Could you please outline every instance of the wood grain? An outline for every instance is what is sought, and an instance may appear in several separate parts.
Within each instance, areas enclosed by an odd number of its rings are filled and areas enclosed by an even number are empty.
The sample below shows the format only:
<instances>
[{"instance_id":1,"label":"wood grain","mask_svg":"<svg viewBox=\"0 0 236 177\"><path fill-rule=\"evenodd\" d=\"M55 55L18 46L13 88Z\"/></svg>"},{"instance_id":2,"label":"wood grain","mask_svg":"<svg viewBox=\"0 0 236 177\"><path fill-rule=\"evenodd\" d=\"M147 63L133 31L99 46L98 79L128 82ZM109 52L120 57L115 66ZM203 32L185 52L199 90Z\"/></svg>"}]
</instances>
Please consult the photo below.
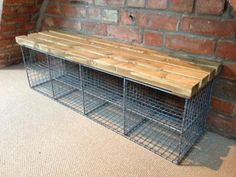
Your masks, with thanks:
<instances>
[{"instance_id":1,"label":"wood grain","mask_svg":"<svg viewBox=\"0 0 236 177\"><path fill-rule=\"evenodd\" d=\"M45 32L34 33L27 36L22 36L16 37L16 41L20 45L45 52L65 59L97 68L125 77L136 80L157 87L164 89L176 95L186 98L190 98L194 95L204 86L217 74L220 72L221 64L216 62L211 61L187 59L172 57L166 54L149 49L143 48L144 47L120 43L114 41L106 40L91 36L86 36L78 34L72 34L54 31L43 31Z\"/></svg>"}]
</instances>

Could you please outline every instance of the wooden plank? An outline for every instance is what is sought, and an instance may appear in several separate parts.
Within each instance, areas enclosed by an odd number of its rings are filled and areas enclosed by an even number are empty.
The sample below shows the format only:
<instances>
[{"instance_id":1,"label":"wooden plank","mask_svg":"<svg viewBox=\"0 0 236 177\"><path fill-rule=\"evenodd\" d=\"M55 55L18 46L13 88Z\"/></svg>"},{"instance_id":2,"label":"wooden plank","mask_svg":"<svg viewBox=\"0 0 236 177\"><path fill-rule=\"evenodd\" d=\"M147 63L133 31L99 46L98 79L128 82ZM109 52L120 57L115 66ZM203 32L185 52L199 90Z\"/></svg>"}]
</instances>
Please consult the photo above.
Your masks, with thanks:
<instances>
[{"instance_id":1,"label":"wooden plank","mask_svg":"<svg viewBox=\"0 0 236 177\"><path fill-rule=\"evenodd\" d=\"M78 34L74 35L52 31L47 32L42 32L25 36L16 37L17 43L35 49L43 51L68 60L84 64L107 71L142 82L159 87L180 96L190 98L199 90L210 81L219 70L221 64L214 62L189 60L180 58L170 57L169 55L160 53L152 50L143 48L139 46L134 46L97 38L92 36L85 36Z\"/></svg>"},{"instance_id":2,"label":"wooden plank","mask_svg":"<svg viewBox=\"0 0 236 177\"><path fill-rule=\"evenodd\" d=\"M118 57L120 53L121 55L125 56L126 59L130 59L128 58L126 57L130 57L132 56L134 60L133 52L131 55L125 55L125 52L121 51L118 51L117 48L115 52L114 49L109 49L111 50L108 49L110 48L106 49L110 51L113 50L112 52L114 53L116 58L117 58L117 55ZM189 65L188 67L184 67L186 68L181 67L180 69L190 71L187 73L192 73L196 70L194 70L189 69ZM199 71L198 69L197 72L195 72L196 73L202 72L201 70ZM208 79L204 78L204 81L208 81L206 80ZM155 62L160 62L157 60L155 60ZM208 78L210 79L209 80L213 77L212 76ZM179 65L175 66L179 68ZM209 72L205 72L204 74L208 73ZM47 35L51 35L51 33L50 33ZM142 58L143 61L145 58ZM171 67L173 68L173 64ZM162 62L161 62L162 64L164 63ZM166 65L165 62L164 64ZM72 40L71 38L70 40ZM169 72L171 72L170 70ZM178 74L177 72L176 74ZM205 77L207 76L203 76Z\"/></svg>"},{"instance_id":3,"label":"wooden plank","mask_svg":"<svg viewBox=\"0 0 236 177\"><path fill-rule=\"evenodd\" d=\"M177 59L176 60L166 55L161 55L158 53L157 52L152 54L153 55L147 55L147 54L143 52L143 53L141 56L139 53L131 51L127 51L125 52L121 50L117 50L117 45L110 44L108 45L103 41L98 43L100 44L98 45L104 45L105 43L106 47L105 48L113 52L116 56L115 56L116 58L120 56L136 58L140 59L144 59L158 62L162 62L162 63L174 66L190 69L200 72L203 70L207 72L211 72L209 76L209 80L211 80L213 77L215 73L215 69L213 68L206 67L202 65L197 64L191 61L192 62L182 62L181 60ZM60 35L63 37L67 36L72 38L72 35L68 34L64 34ZM58 32L53 32L49 34L54 34L54 33L58 34ZM79 36L79 39L83 38L81 37L83 36ZM86 37L87 39L90 37ZM110 42L109 40L108 44ZM150 51L151 50L147 51L150 52ZM93 41L95 40L94 38Z\"/></svg>"},{"instance_id":4,"label":"wooden plank","mask_svg":"<svg viewBox=\"0 0 236 177\"><path fill-rule=\"evenodd\" d=\"M175 72L171 71L175 68L173 66L169 67L164 67L167 65L161 64L157 65L157 63L154 65L153 65L153 61L152 63L147 61L147 62L144 63L142 59L142 62L141 59L139 63L137 60L137 64L141 63L143 64L139 64L147 67L149 67L147 66L155 66L156 68L151 67L152 69L156 69L162 67L161 69L166 72L176 73L174 74L178 75L185 76L187 79L189 76L194 79L193 80L197 78L200 79L203 77L203 80L200 81L200 86L205 85L207 83L207 79L208 75L204 73L204 77L201 72L201 77L197 77L198 75L198 73L197 72L195 77L195 71L188 72L184 75L186 69L184 70L182 69L176 70L180 72ZM58 41L56 36L56 39L52 38L50 33L40 33L38 36L46 34L47 38L46 41L50 39L51 39L52 42L53 40ZM65 42L62 40L59 41L64 44L76 46L76 42L72 41L73 42L69 41L69 44L67 40ZM81 45L80 44L79 49L84 49L89 51L93 50L93 48L85 46L87 47L83 48L84 46ZM104 52L102 50L98 50L99 51L97 52ZM113 52L109 52L110 56L112 53ZM104 62L104 67L107 66ZM96 51L97 51L97 49L95 49ZM134 63L136 63L135 60ZM124 60L125 62L125 59ZM182 71L179 71L180 70Z\"/></svg>"},{"instance_id":5,"label":"wooden plank","mask_svg":"<svg viewBox=\"0 0 236 177\"><path fill-rule=\"evenodd\" d=\"M207 61L198 59L199 60L186 59L182 59L184 58L179 59L175 57L172 57L166 54L161 53L150 49L145 49L138 46L133 46L116 42L110 41L105 41L101 39L90 36L88 38L86 35L86 39L94 42L99 44L106 45L112 47L124 49L128 50L127 51L146 54L153 56L167 59L166 62L170 62L174 65L176 62L180 62L185 61L183 62L190 64L186 67L191 67L196 66L199 68L204 69L208 71L212 69L213 69L213 72L216 68L216 72L213 73L218 73L219 71L219 63L211 61ZM78 36L80 40L81 39L83 38L83 35L75 34L77 35L75 35L60 33L63 36L69 36L67 37ZM53 34L58 34L58 32L53 31L49 31ZM175 62L173 64L172 62L172 60Z\"/></svg>"},{"instance_id":6,"label":"wooden plank","mask_svg":"<svg viewBox=\"0 0 236 177\"><path fill-rule=\"evenodd\" d=\"M167 79L168 76L164 74L156 72L156 73L153 72L148 70L145 68L134 66L135 65L128 63L130 64L124 63L126 64L121 64L116 66L116 71L122 75L128 75L130 78L138 80L151 85L155 85L160 87L164 89L182 96L184 95L190 97L197 92L198 88L198 83L197 83L194 85L189 84L185 83L181 84L180 85L178 81L173 81L173 79L171 79L171 77Z\"/></svg>"},{"instance_id":7,"label":"wooden plank","mask_svg":"<svg viewBox=\"0 0 236 177\"><path fill-rule=\"evenodd\" d=\"M104 58L100 58L102 59L97 59L93 60L93 65L99 64L103 64L105 66L113 66L115 72L116 70L116 66L121 66L123 65L128 67L125 67L129 70L128 65L134 72L134 69L141 69L145 72L144 73L148 72L153 74L154 75L158 75L163 79L169 79L174 82L178 82L180 79L180 82L176 84L181 84L181 83L185 84L185 83L189 85L196 84L199 82L199 79L195 78L190 78L183 75L174 74L170 72L167 72L161 69L153 68L148 67L150 66L141 66L133 63L116 60Z\"/></svg>"}]
</instances>

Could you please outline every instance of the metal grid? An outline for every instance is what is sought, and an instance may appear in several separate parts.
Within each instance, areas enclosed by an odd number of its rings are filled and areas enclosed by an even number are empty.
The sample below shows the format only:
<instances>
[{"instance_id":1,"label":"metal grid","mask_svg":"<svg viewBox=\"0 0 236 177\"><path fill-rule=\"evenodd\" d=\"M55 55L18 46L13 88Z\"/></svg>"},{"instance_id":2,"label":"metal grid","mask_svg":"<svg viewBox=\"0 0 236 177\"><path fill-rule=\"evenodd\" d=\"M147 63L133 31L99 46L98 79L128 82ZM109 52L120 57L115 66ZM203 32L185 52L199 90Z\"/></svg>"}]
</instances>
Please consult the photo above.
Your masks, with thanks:
<instances>
[{"instance_id":1,"label":"metal grid","mask_svg":"<svg viewBox=\"0 0 236 177\"><path fill-rule=\"evenodd\" d=\"M27 74L30 86L34 89L51 97L63 104L79 112L81 112L89 118L110 129L172 162L178 164L183 160L187 153L205 131L206 127L206 120L210 105L212 82L203 88L197 95L190 99L186 99L178 97L157 88L125 78L84 66L67 61L58 57L45 54L26 48L22 48Z\"/></svg>"},{"instance_id":2,"label":"metal grid","mask_svg":"<svg viewBox=\"0 0 236 177\"><path fill-rule=\"evenodd\" d=\"M127 81L126 86L126 94L125 98L127 103L125 108L126 110L124 127L125 133L131 140L139 144L174 163L179 164L190 149L192 147L205 131L205 125L210 104L209 99L210 101L212 83L210 83L200 91L200 93L191 99L185 99L165 93L156 89L130 81Z\"/></svg>"},{"instance_id":3,"label":"metal grid","mask_svg":"<svg viewBox=\"0 0 236 177\"><path fill-rule=\"evenodd\" d=\"M123 79L118 77L113 76L109 74L86 67L82 67L83 86L84 94L84 99L85 113L88 117L118 133L123 133L123 109L122 111L123 103Z\"/></svg>"},{"instance_id":4,"label":"metal grid","mask_svg":"<svg viewBox=\"0 0 236 177\"><path fill-rule=\"evenodd\" d=\"M49 65L47 57L48 56L44 54L27 48L22 47L22 51L24 63L26 68L28 80L30 87L50 97L54 97L53 96L52 86L50 78Z\"/></svg>"}]
</instances>

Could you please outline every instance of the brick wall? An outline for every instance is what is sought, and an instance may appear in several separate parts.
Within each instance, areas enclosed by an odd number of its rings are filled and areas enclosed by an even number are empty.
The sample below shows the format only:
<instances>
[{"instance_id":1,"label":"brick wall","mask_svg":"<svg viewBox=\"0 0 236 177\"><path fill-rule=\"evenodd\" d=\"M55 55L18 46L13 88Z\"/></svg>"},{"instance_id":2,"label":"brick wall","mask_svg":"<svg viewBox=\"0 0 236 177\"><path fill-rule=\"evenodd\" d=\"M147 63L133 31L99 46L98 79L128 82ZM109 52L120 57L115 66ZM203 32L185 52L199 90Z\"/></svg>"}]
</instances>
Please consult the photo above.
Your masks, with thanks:
<instances>
[{"instance_id":1,"label":"brick wall","mask_svg":"<svg viewBox=\"0 0 236 177\"><path fill-rule=\"evenodd\" d=\"M40 5L42 1L43 0L3 0L0 4L0 60L0 68L6 66L17 63L21 62L21 54L19 46L15 44L15 36L20 35L27 34L27 33L35 28L35 24L37 19L37 15L39 11Z\"/></svg>"}]
</instances>

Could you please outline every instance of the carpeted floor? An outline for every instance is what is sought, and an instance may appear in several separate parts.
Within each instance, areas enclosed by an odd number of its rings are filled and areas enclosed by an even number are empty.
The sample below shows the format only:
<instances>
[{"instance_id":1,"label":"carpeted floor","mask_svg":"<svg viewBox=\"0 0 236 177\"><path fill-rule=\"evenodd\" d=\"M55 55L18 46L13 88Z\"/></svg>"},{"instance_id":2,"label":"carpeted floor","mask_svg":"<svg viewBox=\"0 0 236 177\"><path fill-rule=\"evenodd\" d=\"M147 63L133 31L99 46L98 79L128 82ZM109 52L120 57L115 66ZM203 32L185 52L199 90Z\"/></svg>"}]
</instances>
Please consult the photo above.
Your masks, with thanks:
<instances>
[{"instance_id":1,"label":"carpeted floor","mask_svg":"<svg viewBox=\"0 0 236 177\"><path fill-rule=\"evenodd\" d=\"M28 86L26 75L22 65L17 65L0 70L0 177L105 177L191 177L209 177L213 176L226 177L236 177L236 142L212 133L207 133L198 145L194 149L185 161L179 167L111 131L105 128L69 109L30 89Z\"/></svg>"}]
</instances>

